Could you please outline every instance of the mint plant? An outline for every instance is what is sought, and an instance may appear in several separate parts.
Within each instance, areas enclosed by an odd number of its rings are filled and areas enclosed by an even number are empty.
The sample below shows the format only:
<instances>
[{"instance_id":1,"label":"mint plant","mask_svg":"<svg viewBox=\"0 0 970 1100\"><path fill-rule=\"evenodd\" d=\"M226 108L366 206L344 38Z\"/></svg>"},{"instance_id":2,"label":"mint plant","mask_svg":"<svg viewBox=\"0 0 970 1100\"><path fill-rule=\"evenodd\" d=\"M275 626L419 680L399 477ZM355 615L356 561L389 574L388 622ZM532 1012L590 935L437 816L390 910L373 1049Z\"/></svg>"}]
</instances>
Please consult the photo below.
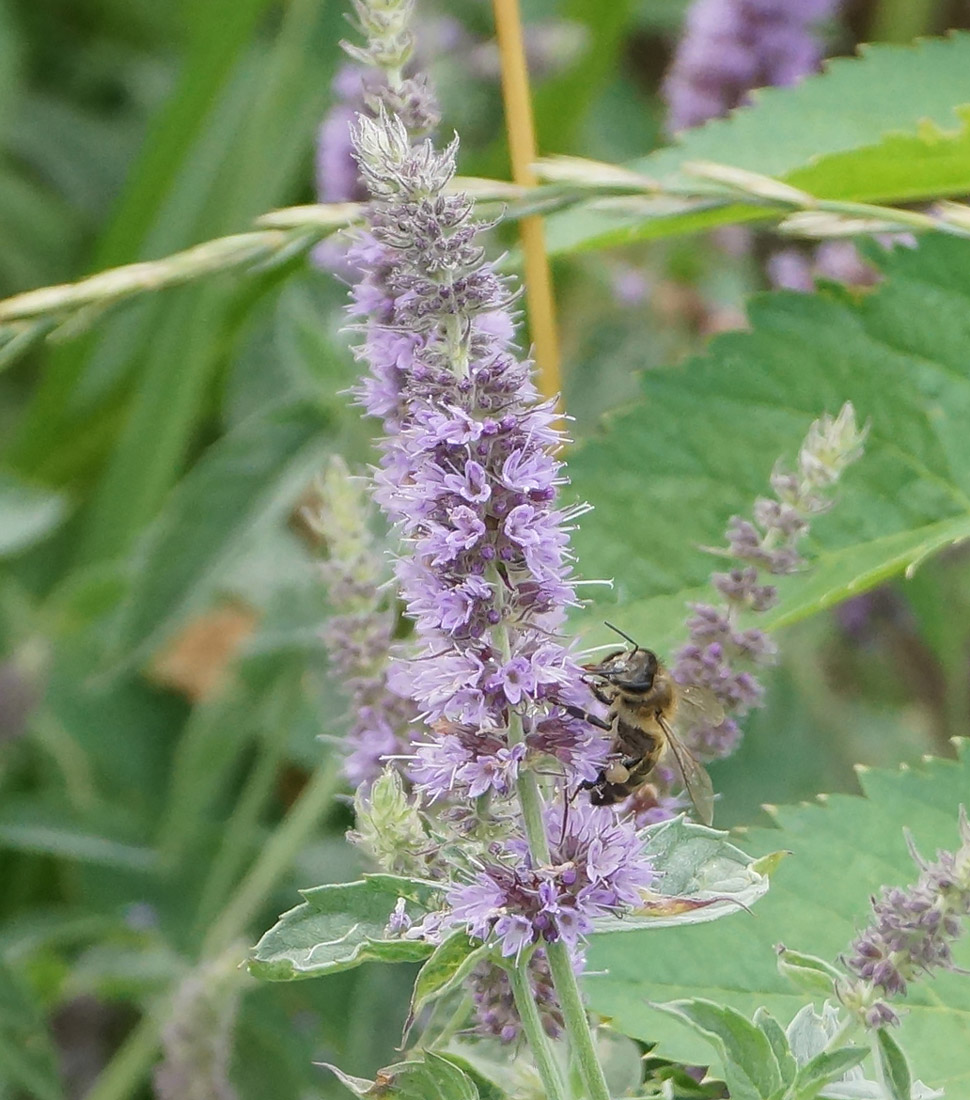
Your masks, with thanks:
<instances>
[{"instance_id":1,"label":"mint plant","mask_svg":"<svg viewBox=\"0 0 970 1100\"><path fill-rule=\"evenodd\" d=\"M757 0L529 7L525 28L505 0L487 10L422 0L353 0L354 41L338 47L347 11L315 0L160 8L134 1L71 17L55 7L5 19L1 143L0 358L5 435L0 457L0 759L0 1096L98 1100L374 1096L843 1100L960 1097L967 1075L967 724L968 308L970 41L952 4ZM692 820L692 796L661 734L710 770L716 829ZM688 715L696 698L711 702L706 726ZM503 179L503 120L515 183Z\"/></svg>"}]
</instances>

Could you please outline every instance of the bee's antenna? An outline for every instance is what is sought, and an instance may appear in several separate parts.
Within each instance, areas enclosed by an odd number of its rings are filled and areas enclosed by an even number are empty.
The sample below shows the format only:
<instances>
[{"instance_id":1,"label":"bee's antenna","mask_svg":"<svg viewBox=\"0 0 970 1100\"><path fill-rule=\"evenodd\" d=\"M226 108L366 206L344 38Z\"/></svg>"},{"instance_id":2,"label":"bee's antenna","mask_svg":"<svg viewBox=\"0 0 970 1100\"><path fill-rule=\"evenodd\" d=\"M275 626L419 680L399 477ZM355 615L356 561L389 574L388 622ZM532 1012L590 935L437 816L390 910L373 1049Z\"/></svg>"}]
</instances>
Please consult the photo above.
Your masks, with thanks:
<instances>
[{"instance_id":1,"label":"bee's antenna","mask_svg":"<svg viewBox=\"0 0 970 1100\"><path fill-rule=\"evenodd\" d=\"M608 621L604 621L604 625L618 634L633 645L635 649L640 649L639 644L627 634Z\"/></svg>"}]
</instances>

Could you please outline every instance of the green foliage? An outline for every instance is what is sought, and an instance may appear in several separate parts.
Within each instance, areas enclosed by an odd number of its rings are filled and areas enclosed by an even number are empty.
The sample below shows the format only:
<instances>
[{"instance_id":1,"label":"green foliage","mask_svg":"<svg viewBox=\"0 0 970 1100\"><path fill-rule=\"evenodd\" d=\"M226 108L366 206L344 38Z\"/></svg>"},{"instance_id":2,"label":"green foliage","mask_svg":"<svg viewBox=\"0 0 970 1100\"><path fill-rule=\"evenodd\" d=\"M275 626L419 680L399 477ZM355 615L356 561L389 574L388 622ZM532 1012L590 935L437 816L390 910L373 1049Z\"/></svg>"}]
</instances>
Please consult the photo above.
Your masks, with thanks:
<instances>
[{"instance_id":1,"label":"green foliage","mask_svg":"<svg viewBox=\"0 0 970 1100\"><path fill-rule=\"evenodd\" d=\"M486 954L483 946L475 943L461 930L444 939L422 966L414 983L409 1019L413 1020L427 1004L457 988Z\"/></svg>"},{"instance_id":2,"label":"green foliage","mask_svg":"<svg viewBox=\"0 0 970 1100\"><path fill-rule=\"evenodd\" d=\"M14 1095L12 1090L18 1089L37 1100L62 1100L64 1094L59 1077L55 1047L44 1023L42 1008L28 986L14 970L0 960L0 1094L5 1099Z\"/></svg>"},{"instance_id":3,"label":"green foliage","mask_svg":"<svg viewBox=\"0 0 970 1100\"><path fill-rule=\"evenodd\" d=\"M326 420L317 408L307 405L271 410L268 415L255 415L224 437L186 477L159 516L135 568L132 587L121 613L115 647L127 662L144 660L185 616L190 607L200 605L203 596L211 597L228 561L239 556L257 526L276 524L292 507L313 473L321 466L326 448Z\"/></svg>"},{"instance_id":4,"label":"green foliage","mask_svg":"<svg viewBox=\"0 0 970 1100\"><path fill-rule=\"evenodd\" d=\"M674 1001L659 1007L664 1011L684 1021L710 1041L720 1050L725 1080L733 1100L764 1100L784 1093L780 1067L771 1043L765 1032L744 1018L739 1012L702 999L694 999L689 1001Z\"/></svg>"},{"instance_id":5,"label":"green foliage","mask_svg":"<svg viewBox=\"0 0 970 1100\"><path fill-rule=\"evenodd\" d=\"M775 948L780 942L824 959L837 959L868 919L869 899L884 884L906 884L919 874L909 855L901 827L904 821L923 851L956 846L958 809L970 787L970 754L963 750L957 762L930 760L923 770L865 771L859 776L867 798L835 795L818 804L772 810L775 828L753 828L744 834L748 849L766 851L782 846L792 851L765 898L758 905L757 918L665 931L662 952L645 933L596 938L590 951L590 970L607 972L585 980L591 1007L611 1018L613 1026L631 1036L660 1043L659 1053L694 1065L711 1061L710 1049L698 1044L684 1028L645 1004L695 998L715 1001L748 1017L762 1006L780 1021L789 1021L804 1003L805 993L778 972ZM970 1007L970 985L963 974L941 973L910 988L899 1036L917 1075L930 1086L959 1090L968 1073L961 1037ZM957 953L966 966L967 943Z\"/></svg>"},{"instance_id":6,"label":"green foliage","mask_svg":"<svg viewBox=\"0 0 970 1100\"><path fill-rule=\"evenodd\" d=\"M881 1074L888 1091L888 1100L910 1100L912 1084L911 1074L906 1056L890 1031L881 1028L876 1035L877 1050L881 1068Z\"/></svg>"},{"instance_id":7,"label":"green foliage","mask_svg":"<svg viewBox=\"0 0 970 1100\"><path fill-rule=\"evenodd\" d=\"M850 399L869 431L864 462L849 470L840 487L837 507L814 523L808 550L812 571L781 580L779 606L765 619L772 628L787 625L883 581L970 534L970 443L962 426L970 385L965 348L970 291L963 243L937 237L915 250L897 249L878 258L886 273L886 284L857 301L835 290L814 295L772 294L754 299L749 309L752 331L716 336L705 356L642 377L643 402L610 419L604 434L580 447L569 463L574 489L597 507L574 538L585 576L618 578L615 589L583 616L586 623L607 618L663 651L678 639L687 601L705 598L704 578L720 563L700 548L723 545L723 530L731 514L749 515L756 496L767 494L769 475L780 456L791 462L812 419Z\"/></svg>"},{"instance_id":8,"label":"green foliage","mask_svg":"<svg viewBox=\"0 0 970 1100\"><path fill-rule=\"evenodd\" d=\"M818 197L866 201L899 202L965 193L970 182L970 132L966 129L970 96L970 35L956 34L946 39L924 39L913 45L871 45L860 58L831 60L825 73L808 78L796 88L766 88L754 93L755 104L684 134L676 144L635 161L629 166L659 184L667 194L704 194L706 188L682 171L691 162L714 162L782 179ZM551 220L550 247L556 252L616 246L640 239L695 232L731 222L753 220L773 215L720 197L708 186L709 201L692 209L671 201L648 210L612 211L584 209L558 214Z\"/></svg>"},{"instance_id":9,"label":"green foliage","mask_svg":"<svg viewBox=\"0 0 970 1100\"><path fill-rule=\"evenodd\" d=\"M382 1069L374 1082L348 1076L334 1066L327 1066L353 1094L359 1097L385 1097L403 1100L479 1100L480 1094L473 1081L455 1062L431 1052L424 1052L422 1059L397 1063Z\"/></svg>"},{"instance_id":10,"label":"green foliage","mask_svg":"<svg viewBox=\"0 0 970 1100\"><path fill-rule=\"evenodd\" d=\"M48 536L65 520L68 510L68 502L63 494L33 487L14 475L0 473L0 512L3 516L3 524L0 530L0 556L15 554Z\"/></svg>"},{"instance_id":11,"label":"green foliage","mask_svg":"<svg viewBox=\"0 0 970 1100\"><path fill-rule=\"evenodd\" d=\"M682 1021L714 1047L718 1053L731 1098L743 1097L747 1100L814 1100L821 1090L843 1079L847 1072L856 1068L869 1053L865 1046L820 1050L817 1054L799 1061L789 1042L789 1036L769 1012L759 1008L751 1022L738 1012L707 1000L696 998L655 1007Z\"/></svg>"},{"instance_id":12,"label":"green foliage","mask_svg":"<svg viewBox=\"0 0 970 1100\"><path fill-rule=\"evenodd\" d=\"M371 960L390 962L418 961L429 956L433 950L425 941L404 939L387 931L388 922L399 899L406 898L408 915L415 923L433 908L438 892L435 886L388 875L369 875L359 882L320 887L303 891L305 903L283 914L274 928L267 932L257 944L249 963L249 970L256 976L276 981L314 977L350 968Z\"/></svg>"}]
</instances>

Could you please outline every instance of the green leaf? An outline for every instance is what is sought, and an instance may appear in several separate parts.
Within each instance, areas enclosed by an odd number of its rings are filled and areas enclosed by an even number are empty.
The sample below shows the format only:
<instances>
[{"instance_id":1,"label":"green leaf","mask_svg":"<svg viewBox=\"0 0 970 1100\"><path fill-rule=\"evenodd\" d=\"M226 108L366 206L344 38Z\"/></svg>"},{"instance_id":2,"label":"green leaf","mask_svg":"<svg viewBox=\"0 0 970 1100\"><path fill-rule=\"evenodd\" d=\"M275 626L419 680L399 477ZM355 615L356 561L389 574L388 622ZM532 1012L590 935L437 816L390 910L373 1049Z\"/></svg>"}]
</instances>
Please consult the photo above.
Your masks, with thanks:
<instances>
[{"instance_id":1,"label":"green leaf","mask_svg":"<svg viewBox=\"0 0 970 1100\"><path fill-rule=\"evenodd\" d=\"M912 1085L912 1077L906 1055L888 1028L881 1028L876 1032L875 1043L877 1053L881 1066L881 1075L888 1090L888 1100L910 1100Z\"/></svg>"},{"instance_id":2,"label":"green leaf","mask_svg":"<svg viewBox=\"0 0 970 1100\"><path fill-rule=\"evenodd\" d=\"M8 1096L3 1086L14 1086L13 1095L29 1096L37 1100L62 1100L64 1095L58 1067L57 1051L45 1024L43 1011L18 973L0 958L0 1065L2 1069L0 1080L0 1092Z\"/></svg>"},{"instance_id":3,"label":"green leaf","mask_svg":"<svg viewBox=\"0 0 970 1100\"><path fill-rule=\"evenodd\" d=\"M813 1003L804 1004L795 1015L786 1029L786 1038L798 1065L805 1065L825 1050L837 1032L842 1021L841 1011L829 1001L824 1001L821 1013L817 1013Z\"/></svg>"},{"instance_id":4,"label":"green leaf","mask_svg":"<svg viewBox=\"0 0 970 1100\"><path fill-rule=\"evenodd\" d=\"M160 172L151 140L101 254L103 262L159 257L199 241L246 228L254 216L302 197L306 186L306 156L330 95L329 85L343 23L340 5L301 0L288 4L268 35L249 35L266 7L266 0L244 0L239 6L221 0L193 21L198 35L180 88L158 126L168 158ZM85 564L109 558L127 549L155 515L199 439L210 436L213 405L235 333L245 320L250 299L281 277L278 272L255 280L217 279L203 287L170 291L123 310L88 339L58 350L21 424L15 447L17 466L53 482L76 477L78 439L91 452L84 460L97 462L98 482L77 543L78 559Z\"/></svg>"},{"instance_id":5,"label":"green leaf","mask_svg":"<svg viewBox=\"0 0 970 1100\"><path fill-rule=\"evenodd\" d=\"M415 982L409 1015L409 1020L413 1021L425 1005L445 994L463 981L480 960L485 950L482 945L472 942L463 931L458 931L446 939L437 947L421 968Z\"/></svg>"},{"instance_id":6,"label":"green leaf","mask_svg":"<svg viewBox=\"0 0 970 1100\"><path fill-rule=\"evenodd\" d=\"M346 1074L337 1067L329 1063L324 1062L319 1065L330 1070L347 1089L356 1096L360 1097L375 1096L376 1082L363 1078L356 1077Z\"/></svg>"},{"instance_id":7,"label":"green leaf","mask_svg":"<svg viewBox=\"0 0 970 1100\"><path fill-rule=\"evenodd\" d=\"M452 1060L426 1050L421 1060L411 1060L386 1067L379 1071L375 1082L349 1076L330 1064L324 1063L353 1094L359 1097L394 1098L401 1100L479 1100L479 1093L472 1079Z\"/></svg>"},{"instance_id":8,"label":"green leaf","mask_svg":"<svg viewBox=\"0 0 970 1100\"><path fill-rule=\"evenodd\" d=\"M792 981L800 988L808 992L832 995L834 988L834 982L842 976L841 972L825 960L789 949L779 944L778 949L778 968L780 973Z\"/></svg>"},{"instance_id":9,"label":"green leaf","mask_svg":"<svg viewBox=\"0 0 970 1100\"><path fill-rule=\"evenodd\" d=\"M821 1052L798 1070L792 1094L794 1100L813 1100L824 1087L830 1083L841 1079L851 1069L859 1065L869 1052L865 1047L847 1047L827 1052Z\"/></svg>"},{"instance_id":10,"label":"green leaf","mask_svg":"<svg viewBox=\"0 0 970 1100\"><path fill-rule=\"evenodd\" d=\"M772 851L781 846L793 852L773 879L772 888L758 904L757 917L665 930L662 950L657 950L657 938L644 932L592 938L584 987L592 1010L609 1017L613 1027L641 1040L659 1043L657 1054L691 1064L705 1064L710 1051L681 1025L647 1007L645 1003L696 997L717 1001L748 1016L762 1005L781 1022L791 1019L804 1005L804 995L777 972L775 946L782 939L806 953L833 960L843 954L871 916L869 898L884 885L906 885L919 876L902 832L908 826L922 852L958 847L958 812L970 789L970 753L962 741L958 761L928 760L923 768L897 771L862 770L859 777L867 798L833 794L824 803L772 809L775 828L751 828L744 835L748 851ZM912 982L898 1033L916 1075L932 1087L960 1096L969 1080L964 1038L970 1017L970 983L962 973L937 972L930 981ZM964 968L970 964L970 940L955 944L955 962Z\"/></svg>"},{"instance_id":11,"label":"green leaf","mask_svg":"<svg viewBox=\"0 0 970 1100\"><path fill-rule=\"evenodd\" d=\"M67 498L62 494L30 485L19 477L8 472L0 472L0 556L15 554L36 543L50 534L61 524L68 514Z\"/></svg>"},{"instance_id":12,"label":"green leaf","mask_svg":"<svg viewBox=\"0 0 970 1100\"><path fill-rule=\"evenodd\" d=\"M267 415L250 417L213 446L175 491L146 539L136 566L132 586L118 621L115 649L127 665L145 659L205 593L210 595L228 562L239 555L244 543L257 525L277 520L290 508L322 459L325 448L327 423L315 406L306 404L270 411Z\"/></svg>"},{"instance_id":13,"label":"green leaf","mask_svg":"<svg viewBox=\"0 0 970 1100\"><path fill-rule=\"evenodd\" d=\"M256 946L249 962L249 970L258 977L276 982L313 977L352 968L364 962L376 960L387 962L420 961L432 953L432 946L422 941L405 939L387 934L387 924L400 897L405 899L407 916L415 923L435 907L439 895L438 886L388 875L371 875L358 882L317 887L303 892L306 902L283 914L275 926L266 933Z\"/></svg>"},{"instance_id":14,"label":"green leaf","mask_svg":"<svg viewBox=\"0 0 970 1100\"><path fill-rule=\"evenodd\" d=\"M770 1044L778 1064L784 1086L788 1086L794 1081L798 1068L794 1057L790 1049L788 1040L784 1030L775 1018L762 1007L757 1010L753 1017L753 1023L764 1033Z\"/></svg>"},{"instance_id":15,"label":"green leaf","mask_svg":"<svg viewBox=\"0 0 970 1100\"><path fill-rule=\"evenodd\" d=\"M600 621L605 617L662 652L682 638L686 601L710 598L706 577L723 564L699 547L723 545L723 530L731 514L749 515L756 497L767 492L770 472L780 458L791 463L812 420L851 399L861 420L871 424L864 457L843 476L833 511L817 519L806 547L812 569L781 580L779 606L757 624L774 628L794 622L908 569L933 552L970 535L970 437L964 427L970 408L970 363L964 351L970 335L970 283L965 242L932 238L915 250L898 249L879 258L887 277L883 285L857 302L842 293L763 295L750 303L751 331L725 334L712 340L707 354L680 367L649 372L643 379L644 403L611 418L603 435L585 444L571 457L570 471L577 494L595 504L595 511L574 536L584 575L617 578L612 594L596 589L596 604L583 616L594 642L607 634Z\"/></svg>"},{"instance_id":16,"label":"green leaf","mask_svg":"<svg viewBox=\"0 0 970 1100\"><path fill-rule=\"evenodd\" d=\"M479 1100L507 1100L509 1093L480 1069L481 1059L475 1066L466 1058L459 1054L452 1051L439 1052L438 1056L452 1063L464 1073L474 1084L478 1092Z\"/></svg>"},{"instance_id":17,"label":"green leaf","mask_svg":"<svg viewBox=\"0 0 970 1100\"><path fill-rule=\"evenodd\" d=\"M622 917L602 917L594 921L593 935L664 928L708 922L746 910L767 892L770 876L780 853L756 861L725 839L728 834L693 823L682 816L644 829L643 852L657 874L657 891L641 889L641 905Z\"/></svg>"},{"instance_id":18,"label":"green leaf","mask_svg":"<svg viewBox=\"0 0 970 1100\"><path fill-rule=\"evenodd\" d=\"M898 201L965 192L970 178L970 137L966 109L970 102L970 35L955 34L943 39L922 39L914 45L873 45L857 58L839 58L828 63L826 71L790 88L766 88L753 93L754 104L682 135L677 143L628 165L674 194L703 192L703 185L683 173L683 165L700 161L714 162L781 179L820 197L870 201ZM552 252L615 246L639 239L696 231L735 221L748 221L775 215L721 197L711 188L707 206L693 210L671 199L625 208L569 210L550 218L548 238Z\"/></svg>"},{"instance_id":19,"label":"green leaf","mask_svg":"<svg viewBox=\"0 0 970 1100\"><path fill-rule=\"evenodd\" d=\"M725 1080L733 1100L769 1100L783 1085L780 1069L771 1044L765 1033L738 1012L704 999L695 998L654 1006L658 1009L682 1020L704 1037L721 1053Z\"/></svg>"},{"instance_id":20,"label":"green leaf","mask_svg":"<svg viewBox=\"0 0 970 1100\"><path fill-rule=\"evenodd\" d=\"M131 844L109 836L99 835L82 828L65 813L30 804L26 800L14 804L11 799L0 817L0 848L49 855L66 860L143 873L157 870L157 854L151 849Z\"/></svg>"}]
</instances>

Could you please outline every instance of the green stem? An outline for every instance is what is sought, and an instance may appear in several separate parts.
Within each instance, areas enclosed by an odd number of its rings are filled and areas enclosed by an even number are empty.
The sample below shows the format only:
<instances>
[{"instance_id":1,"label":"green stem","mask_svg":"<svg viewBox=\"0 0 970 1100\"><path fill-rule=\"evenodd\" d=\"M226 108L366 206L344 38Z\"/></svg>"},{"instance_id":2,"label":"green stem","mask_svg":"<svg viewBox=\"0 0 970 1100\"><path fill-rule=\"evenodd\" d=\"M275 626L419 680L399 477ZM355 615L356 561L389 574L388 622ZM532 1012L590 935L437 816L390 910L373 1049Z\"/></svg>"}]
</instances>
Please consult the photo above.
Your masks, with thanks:
<instances>
[{"instance_id":1,"label":"green stem","mask_svg":"<svg viewBox=\"0 0 970 1100\"><path fill-rule=\"evenodd\" d=\"M848 1011L835 1032L827 1042L824 1048L825 1052L831 1052L839 1048L859 1028L859 1022L856 1016L852 1013Z\"/></svg>"},{"instance_id":2,"label":"green stem","mask_svg":"<svg viewBox=\"0 0 970 1100\"><path fill-rule=\"evenodd\" d=\"M555 989L558 997L566 1031L590 1100L610 1100L610 1093L596 1049L578 982L566 944L562 940L545 946Z\"/></svg>"},{"instance_id":3,"label":"green stem","mask_svg":"<svg viewBox=\"0 0 970 1100\"><path fill-rule=\"evenodd\" d=\"M893 1100L893 1093L887 1080L878 1038L878 1031L874 1030L870 1035L869 1043L871 1051L876 1082L881 1090L881 1100Z\"/></svg>"},{"instance_id":4,"label":"green stem","mask_svg":"<svg viewBox=\"0 0 970 1100\"><path fill-rule=\"evenodd\" d=\"M251 858L261 817L275 785L286 744L292 707L292 697L288 682L277 687L277 694L264 731L258 760L252 769L239 799L225 827L223 842L209 869L196 914L195 935L200 940L212 917L219 911L220 900L228 895L244 864Z\"/></svg>"},{"instance_id":5,"label":"green stem","mask_svg":"<svg viewBox=\"0 0 970 1100\"><path fill-rule=\"evenodd\" d=\"M203 943L201 957L207 958L222 950L243 933L281 877L291 865L294 858L338 791L341 781L338 764L331 760L319 767L286 816L263 847L257 860L232 895L220 915L212 925Z\"/></svg>"},{"instance_id":6,"label":"green stem","mask_svg":"<svg viewBox=\"0 0 970 1100\"><path fill-rule=\"evenodd\" d=\"M555 990L562 1010L566 1034L578 1064L590 1100L610 1100L609 1090L599 1061L579 987L566 946L562 941L545 945ZM534 866L550 866L552 859L542 814L542 801L535 775L527 770L519 773L516 786L528 844ZM509 741L512 746L520 743L524 738L521 716L511 711L509 722ZM506 661L510 659L511 645L507 629L495 631L496 639Z\"/></svg>"},{"instance_id":7,"label":"green stem","mask_svg":"<svg viewBox=\"0 0 970 1100\"><path fill-rule=\"evenodd\" d=\"M327 761L321 765L263 848L254 866L232 894L206 937L199 955L201 961L210 958L244 934L246 927L290 866L293 859L331 802L340 785L339 769L335 761ZM148 1072L157 1055L164 1012L149 1013L144 1016L86 1095L84 1100L128 1100Z\"/></svg>"},{"instance_id":8,"label":"green stem","mask_svg":"<svg viewBox=\"0 0 970 1100\"><path fill-rule=\"evenodd\" d=\"M159 1016L150 1011L145 1014L102 1072L93 1086L85 1095L84 1100L126 1100L133 1095L155 1058L158 1050L161 1025Z\"/></svg>"},{"instance_id":9,"label":"green stem","mask_svg":"<svg viewBox=\"0 0 970 1100\"><path fill-rule=\"evenodd\" d=\"M569 1094L550 1041L543 1027L535 997L528 976L528 960L524 960L509 966L507 971L517 1009L535 1061L548 1100L567 1100Z\"/></svg>"},{"instance_id":10,"label":"green stem","mask_svg":"<svg viewBox=\"0 0 970 1100\"><path fill-rule=\"evenodd\" d=\"M565 1029L590 1100L610 1100L610 1093L598 1057L578 983L566 945L561 941L545 945L555 989L563 1015ZM542 805L537 783L532 773L522 772L518 779L517 788L530 850L537 866L550 865L551 855L542 817Z\"/></svg>"}]
</instances>

